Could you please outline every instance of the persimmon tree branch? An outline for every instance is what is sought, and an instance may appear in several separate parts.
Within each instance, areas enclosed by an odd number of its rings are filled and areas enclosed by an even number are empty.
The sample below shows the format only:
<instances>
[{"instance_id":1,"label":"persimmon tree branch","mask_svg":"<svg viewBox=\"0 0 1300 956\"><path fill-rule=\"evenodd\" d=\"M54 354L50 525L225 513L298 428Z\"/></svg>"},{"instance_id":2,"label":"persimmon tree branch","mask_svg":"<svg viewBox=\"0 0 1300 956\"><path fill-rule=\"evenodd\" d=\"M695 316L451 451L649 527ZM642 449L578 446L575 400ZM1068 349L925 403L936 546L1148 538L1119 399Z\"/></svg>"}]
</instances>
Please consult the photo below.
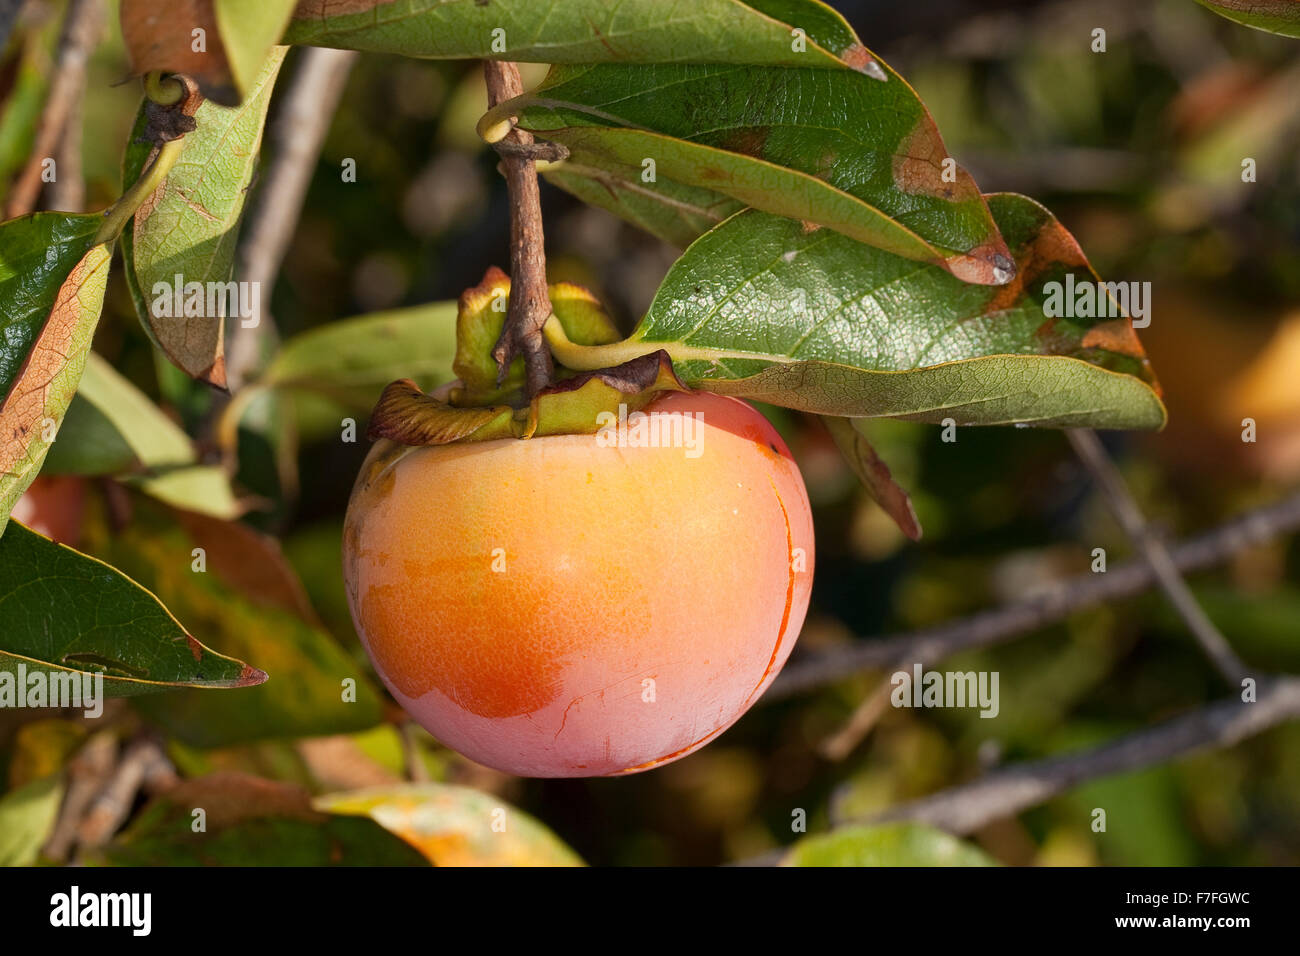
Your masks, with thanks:
<instances>
[{"instance_id":1,"label":"persimmon tree branch","mask_svg":"<svg viewBox=\"0 0 1300 956\"><path fill-rule=\"evenodd\" d=\"M272 288L300 218L304 202L322 145L336 111L349 74L358 54L354 51L304 47L299 54L297 66L267 137L271 156L245 220L237 255L237 276L261 289L259 313L248 328L235 321L228 329L227 384L233 394L258 363L260 346L276 331L267 306Z\"/></svg>"},{"instance_id":2,"label":"persimmon tree branch","mask_svg":"<svg viewBox=\"0 0 1300 956\"><path fill-rule=\"evenodd\" d=\"M1062 619L1082 609L1140 594L1156 583L1156 573L1144 558L1113 567L1104 573L1086 573L1059 582L1030 597L945 624L909 633L854 643L844 647L803 656L791 662L762 700L771 701L837 682L853 674L888 667L900 660L933 662L963 651L994 646ZM1184 573L1217 565L1233 554L1300 529L1300 492L1278 502L1246 513L1210 531L1167 549L1174 567Z\"/></svg>"},{"instance_id":3,"label":"persimmon tree branch","mask_svg":"<svg viewBox=\"0 0 1300 956\"><path fill-rule=\"evenodd\" d=\"M1163 542L1154 535L1127 487L1122 476L1094 431L1087 429L1070 429L1066 434L1076 453L1091 473L1103 494L1112 513L1134 545L1139 549L1155 576L1156 583L1219 672L1230 685L1238 686L1249 671L1196 600L1180 573Z\"/></svg>"},{"instance_id":4,"label":"persimmon tree branch","mask_svg":"<svg viewBox=\"0 0 1300 956\"><path fill-rule=\"evenodd\" d=\"M1260 678L1257 699L1248 703L1234 696L1091 749L1057 757L1010 766L975 780L852 822L880 823L905 820L928 824L958 834L965 834L1047 800L1088 780L1151 766L1194 752L1228 747L1289 720L1300 718L1300 677Z\"/></svg>"},{"instance_id":5,"label":"persimmon tree branch","mask_svg":"<svg viewBox=\"0 0 1300 956\"><path fill-rule=\"evenodd\" d=\"M535 146L532 134L513 127L509 133L492 144L501 156L501 166L507 181L510 201L510 230L511 288L505 324L492 353L498 367L498 381L503 381L515 357L522 356L525 364L527 395L532 398L552 381L554 363L541 331L552 311L547 287L544 237L535 154L530 148ZM483 63L489 109L524 92L519 72L514 62L490 61Z\"/></svg>"},{"instance_id":6,"label":"persimmon tree branch","mask_svg":"<svg viewBox=\"0 0 1300 956\"><path fill-rule=\"evenodd\" d=\"M36 133L30 158L16 179L5 203L4 218L9 219L29 213L35 208L41 193L45 160L55 158L70 121L76 116L84 93L88 60L98 40L104 11L102 0L71 0L62 25L49 93ZM56 165L55 175L60 178L64 173Z\"/></svg>"}]
</instances>

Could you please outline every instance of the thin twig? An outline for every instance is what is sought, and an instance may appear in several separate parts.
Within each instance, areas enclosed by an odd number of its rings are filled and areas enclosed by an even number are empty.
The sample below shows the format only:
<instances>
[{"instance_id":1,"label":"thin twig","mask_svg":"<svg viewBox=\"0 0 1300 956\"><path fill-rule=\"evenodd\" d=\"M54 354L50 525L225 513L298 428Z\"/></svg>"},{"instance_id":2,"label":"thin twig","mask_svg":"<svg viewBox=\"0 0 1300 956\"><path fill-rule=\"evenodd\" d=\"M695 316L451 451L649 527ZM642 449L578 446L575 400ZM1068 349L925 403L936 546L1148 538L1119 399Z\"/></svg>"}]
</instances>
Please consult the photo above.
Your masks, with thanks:
<instances>
[{"instance_id":1,"label":"thin twig","mask_svg":"<svg viewBox=\"0 0 1300 956\"><path fill-rule=\"evenodd\" d=\"M45 206L50 209L79 213L85 209L86 191L83 171L82 152L84 98L79 96L73 101L55 156L57 175L54 182L49 184L45 194Z\"/></svg>"},{"instance_id":2,"label":"thin twig","mask_svg":"<svg viewBox=\"0 0 1300 956\"><path fill-rule=\"evenodd\" d=\"M900 668L914 661L907 658L900 658L887 668L883 677L876 686L861 702L847 721L819 744L818 750L825 759L838 762L843 760L857 748L887 711L893 686L892 675ZM920 661L923 665L929 662Z\"/></svg>"},{"instance_id":3,"label":"thin twig","mask_svg":"<svg viewBox=\"0 0 1300 956\"><path fill-rule=\"evenodd\" d=\"M543 338L542 329L552 311L547 285L543 225L535 160L520 149L534 145L532 134L514 127L503 140L510 145L502 152L501 164L507 181L510 203L511 226L510 230L511 286L506 321L492 354L498 364L498 379L503 381L514 358L522 356L525 363L528 397L533 397L551 382L553 371L551 356ZM484 61L484 71L489 109L524 92L516 64L507 61Z\"/></svg>"},{"instance_id":4,"label":"thin twig","mask_svg":"<svg viewBox=\"0 0 1300 956\"><path fill-rule=\"evenodd\" d=\"M1246 702L1234 696L1094 748L1058 757L1011 766L969 783L900 805L857 822L877 823L904 820L929 824L957 834L970 833L987 824L1039 804L1085 781L1159 764L1198 751L1228 747L1289 720L1300 718L1300 677L1260 678L1257 701Z\"/></svg>"},{"instance_id":5,"label":"thin twig","mask_svg":"<svg viewBox=\"0 0 1300 956\"><path fill-rule=\"evenodd\" d=\"M41 194L46 159L54 159L69 121L84 93L88 60L98 40L103 16L103 0L70 0L61 31L50 89L36 133L30 158L13 185L5 205L4 218L9 219L32 212ZM56 164L56 177L63 174Z\"/></svg>"},{"instance_id":6,"label":"thin twig","mask_svg":"<svg viewBox=\"0 0 1300 956\"><path fill-rule=\"evenodd\" d=\"M422 756L417 738L419 732L416 724L412 721L402 721L398 728L402 746L406 776L409 781L419 783L428 782L431 778Z\"/></svg>"},{"instance_id":7,"label":"thin twig","mask_svg":"<svg viewBox=\"0 0 1300 956\"><path fill-rule=\"evenodd\" d=\"M79 827L89 807L111 776L117 760L119 747L116 733L111 730L103 730L92 735L70 760L67 767L68 784L55 826L42 851L43 856L57 863L67 862L75 846Z\"/></svg>"},{"instance_id":8,"label":"thin twig","mask_svg":"<svg viewBox=\"0 0 1300 956\"><path fill-rule=\"evenodd\" d=\"M258 363L263 343L275 332L269 313L270 292L298 223L316 162L357 54L353 51L304 47L267 136L271 160L260 178L260 185L246 215L237 255L236 275L260 289L258 314L245 319L233 319L227 331L227 384L233 394ZM243 327L242 321L254 323Z\"/></svg>"},{"instance_id":9,"label":"thin twig","mask_svg":"<svg viewBox=\"0 0 1300 956\"><path fill-rule=\"evenodd\" d=\"M1098 484L1113 515L1155 573L1157 584L1219 672L1230 685L1239 687L1249 671L1201 607L1180 573L1164 543L1154 535L1127 487L1122 476L1094 431L1087 429L1071 429L1066 432L1069 441Z\"/></svg>"},{"instance_id":10,"label":"thin twig","mask_svg":"<svg viewBox=\"0 0 1300 956\"><path fill-rule=\"evenodd\" d=\"M1060 620L1080 610L1142 593L1155 582L1155 573L1145 560L1134 560L1101 573L1088 573L1063 580L1031 597L943 625L909 633L864 641L795 659L762 699L771 701L843 680L856 673L882 668L899 659L937 661L960 652L993 646ZM1210 531L1170 548L1174 566L1184 573L1214 566L1234 554L1300 529L1300 493L1278 502L1246 513Z\"/></svg>"},{"instance_id":11,"label":"thin twig","mask_svg":"<svg viewBox=\"0 0 1300 956\"><path fill-rule=\"evenodd\" d=\"M109 781L100 792L81 821L77 831L78 850L94 849L106 843L121 826L130 814L136 796L142 789L147 792L161 792L178 780L174 768L157 741L150 738L140 738L128 746Z\"/></svg>"}]
</instances>

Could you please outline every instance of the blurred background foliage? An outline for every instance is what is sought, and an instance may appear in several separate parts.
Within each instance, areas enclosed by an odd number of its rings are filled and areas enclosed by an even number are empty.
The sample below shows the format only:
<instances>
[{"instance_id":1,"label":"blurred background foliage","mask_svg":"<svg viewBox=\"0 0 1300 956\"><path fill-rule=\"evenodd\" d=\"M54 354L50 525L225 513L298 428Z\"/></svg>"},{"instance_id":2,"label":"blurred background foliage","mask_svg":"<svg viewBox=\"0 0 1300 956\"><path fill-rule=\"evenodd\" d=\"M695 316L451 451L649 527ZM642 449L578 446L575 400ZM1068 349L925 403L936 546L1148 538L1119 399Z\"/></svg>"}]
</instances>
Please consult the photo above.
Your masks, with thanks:
<instances>
[{"instance_id":1,"label":"blurred background foliage","mask_svg":"<svg viewBox=\"0 0 1300 956\"><path fill-rule=\"evenodd\" d=\"M343 510L367 443L339 441L340 416L363 418L368 404L282 387L252 396L240 428L238 490L258 505L243 520L281 542L273 554L251 545L231 560L292 566L302 589L267 593L221 576L200 594L179 575L202 522L177 522L116 485L91 498L83 545L149 585L207 645L272 672L268 686L236 693L183 692L117 708L122 734L154 726L181 776L238 771L321 794L421 780L471 787L518 804L592 864L713 864L760 855L792 842L791 819L804 810L809 831L968 779L996 763L1036 758L1107 739L1229 692L1157 594L1085 612L1012 644L945 662L944 667L1001 672L1001 715L985 721L974 711L889 711L863 744L838 761L818 751L880 678L874 674L756 708L715 743L680 762L630 778L557 781L511 779L469 763L410 726L373 681L344 726L313 712L313 696L335 692L340 672L368 673L342 594L339 549ZM1045 203L1076 236L1103 278L1154 283L1154 321L1141 335L1166 392L1171 424L1162 434L1107 437L1147 515L1170 534L1192 533L1295 488L1300 472L1300 43L1236 26L1185 0L841 2L836 3L868 45L914 85L956 155L986 191L1019 190ZM869 434L915 501L926 537L913 546L867 498L818 423L782 409L768 409L798 457L817 510L817 579L802 651L913 629L972 613L1087 568L1092 548L1105 547L1113 563L1132 552L1059 432L967 428L949 445L934 427L879 421ZM473 126L486 102L478 64L360 57L323 150L270 310L285 340L349 317L450 299L507 258L507 191ZM973 836L983 854L1008 864L1300 864L1300 725L1290 724L1226 750L1091 784ZM1300 545L1285 542L1248 551L1192 582L1211 616L1249 663L1267 669L1300 669ZM551 276L591 286L630 331L677 251L543 184ZM214 460L220 399L160 363L136 320L120 271L114 273L94 348L198 439L201 453ZM121 152L138 100L112 13L93 63L83 117L87 208L103 208L119 194ZM29 4L23 43L4 52L0 176L8 180L26 159L62 5ZM76 719L0 713L0 782L28 787L69 758L92 732ZM1260 441L1241 443L1242 417L1258 420ZM1107 808L1108 831L1091 832L1091 808ZM1241 158L1257 160L1258 182L1241 183ZM343 159L356 159L358 183L340 181ZM109 532L111 517L130 510L128 533ZM1106 29L1106 53L1090 50L1096 27Z\"/></svg>"}]
</instances>

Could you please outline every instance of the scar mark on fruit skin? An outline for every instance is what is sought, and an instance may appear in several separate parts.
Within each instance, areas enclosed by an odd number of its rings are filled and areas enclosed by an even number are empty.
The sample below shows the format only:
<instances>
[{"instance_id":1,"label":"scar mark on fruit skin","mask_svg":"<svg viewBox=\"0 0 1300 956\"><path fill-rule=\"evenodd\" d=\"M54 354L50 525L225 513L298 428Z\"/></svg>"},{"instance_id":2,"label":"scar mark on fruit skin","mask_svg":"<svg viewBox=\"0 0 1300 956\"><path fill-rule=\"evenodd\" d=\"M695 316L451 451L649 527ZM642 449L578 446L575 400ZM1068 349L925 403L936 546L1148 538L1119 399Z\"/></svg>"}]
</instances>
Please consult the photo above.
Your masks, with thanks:
<instances>
[{"instance_id":1,"label":"scar mark on fruit skin","mask_svg":"<svg viewBox=\"0 0 1300 956\"><path fill-rule=\"evenodd\" d=\"M785 520L787 543L787 566L789 574L785 606L779 631L773 650L763 674L746 699L741 709L742 715L773 670L781 648L792 610L795 584L795 573L793 569L793 541L788 512L774 483L769 476L769 482ZM715 729L687 746L664 756L608 774L610 776L624 775L644 771L674 760L696 749L728 728L730 724Z\"/></svg>"},{"instance_id":2,"label":"scar mark on fruit skin","mask_svg":"<svg viewBox=\"0 0 1300 956\"><path fill-rule=\"evenodd\" d=\"M632 766L607 774L607 776L625 775L651 769L659 765L673 761L679 757L696 749L727 728L720 727L685 747L666 755L642 764Z\"/></svg>"},{"instance_id":3,"label":"scar mark on fruit skin","mask_svg":"<svg viewBox=\"0 0 1300 956\"><path fill-rule=\"evenodd\" d=\"M787 542L787 562L788 580L786 597L782 620L769 662L758 682L747 698L743 706L747 708L771 673L776 663L790 619L796 581L794 567L793 541L788 512L774 483L770 477L768 479L784 518Z\"/></svg>"},{"instance_id":4,"label":"scar mark on fruit skin","mask_svg":"<svg viewBox=\"0 0 1300 956\"><path fill-rule=\"evenodd\" d=\"M567 722L567 717L570 709L582 698L583 694L572 699L563 711L561 724L559 728L556 732L553 739L557 741L559 736L563 731Z\"/></svg>"}]
</instances>

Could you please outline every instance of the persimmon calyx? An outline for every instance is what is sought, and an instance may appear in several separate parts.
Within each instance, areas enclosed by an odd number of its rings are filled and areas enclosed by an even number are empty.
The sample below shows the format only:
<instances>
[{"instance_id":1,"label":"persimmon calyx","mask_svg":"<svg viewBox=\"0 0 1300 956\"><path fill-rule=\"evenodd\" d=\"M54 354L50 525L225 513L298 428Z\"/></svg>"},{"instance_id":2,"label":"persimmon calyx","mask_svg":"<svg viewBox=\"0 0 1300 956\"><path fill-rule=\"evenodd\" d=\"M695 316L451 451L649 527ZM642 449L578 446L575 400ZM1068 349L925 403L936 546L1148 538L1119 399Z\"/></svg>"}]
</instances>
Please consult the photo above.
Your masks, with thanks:
<instances>
[{"instance_id":1,"label":"persimmon calyx","mask_svg":"<svg viewBox=\"0 0 1300 956\"><path fill-rule=\"evenodd\" d=\"M592 434L621 417L644 408L665 392L687 390L675 374L668 354L660 349L609 369L567 374L540 392L529 404L516 409L513 405L463 406L423 392L409 378L391 383L383 392L371 418L367 435L410 446L431 445L564 434Z\"/></svg>"}]
</instances>

